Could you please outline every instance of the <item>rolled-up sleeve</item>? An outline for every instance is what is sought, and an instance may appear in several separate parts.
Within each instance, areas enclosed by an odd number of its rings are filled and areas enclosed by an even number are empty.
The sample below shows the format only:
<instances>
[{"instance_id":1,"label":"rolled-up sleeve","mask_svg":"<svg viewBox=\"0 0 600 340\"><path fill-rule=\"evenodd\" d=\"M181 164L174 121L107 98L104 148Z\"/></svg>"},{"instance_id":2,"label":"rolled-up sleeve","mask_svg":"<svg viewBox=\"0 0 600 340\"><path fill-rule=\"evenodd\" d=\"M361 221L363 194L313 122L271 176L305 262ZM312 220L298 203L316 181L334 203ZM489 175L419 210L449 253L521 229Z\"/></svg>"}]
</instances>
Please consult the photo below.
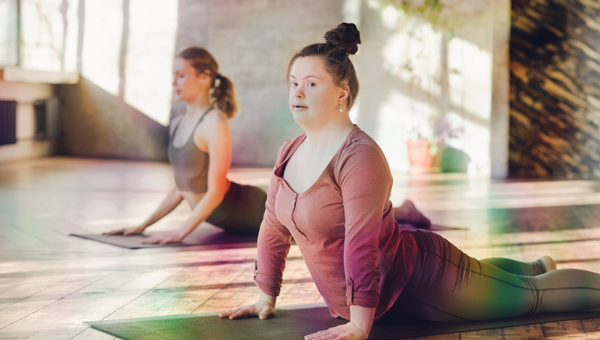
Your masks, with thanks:
<instances>
[{"instance_id":1,"label":"rolled-up sleeve","mask_svg":"<svg viewBox=\"0 0 600 340\"><path fill-rule=\"evenodd\" d=\"M279 182L277 176L272 175L267 194L266 208L259 232L257 244L257 257L255 261L254 281L261 291L270 296L278 296L280 292L283 280L282 277L285 266L285 261L290 248L291 235L289 231L278 219L275 213L275 205L276 195L279 188ZM278 157L278 164L281 157L281 148Z\"/></svg>"},{"instance_id":2,"label":"rolled-up sleeve","mask_svg":"<svg viewBox=\"0 0 600 340\"><path fill-rule=\"evenodd\" d=\"M344 263L346 281L346 304L373 308L379 305L379 283L380 279L379 260L379 237L384 211L388 202L392 184L392 178L386 161L380 151L368 145L356 144L348 148L343 158L339 180L343 198L345 221Z\"/></svg>"}]
</instances>

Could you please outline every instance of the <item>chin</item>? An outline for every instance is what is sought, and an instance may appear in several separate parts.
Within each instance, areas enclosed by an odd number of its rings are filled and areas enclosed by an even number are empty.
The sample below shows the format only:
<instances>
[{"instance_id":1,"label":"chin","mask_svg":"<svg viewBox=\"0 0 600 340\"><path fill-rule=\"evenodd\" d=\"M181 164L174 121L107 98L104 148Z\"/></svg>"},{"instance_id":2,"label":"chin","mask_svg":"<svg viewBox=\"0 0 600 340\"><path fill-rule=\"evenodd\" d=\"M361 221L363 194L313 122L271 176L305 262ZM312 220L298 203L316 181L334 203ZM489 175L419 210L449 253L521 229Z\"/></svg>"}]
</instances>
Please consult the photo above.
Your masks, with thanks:
<instances>
[{"instance_id":1,"label":"chin","mask_svg":"<svg viewBox=\"0 0 600 340\"><path fill-rule=\"evenodd\" d=\"M303 112L291 112L293 113L293 117L296 123L300 125L301 126L307 122L310 118Z\"/></svg>"}]
</instances>

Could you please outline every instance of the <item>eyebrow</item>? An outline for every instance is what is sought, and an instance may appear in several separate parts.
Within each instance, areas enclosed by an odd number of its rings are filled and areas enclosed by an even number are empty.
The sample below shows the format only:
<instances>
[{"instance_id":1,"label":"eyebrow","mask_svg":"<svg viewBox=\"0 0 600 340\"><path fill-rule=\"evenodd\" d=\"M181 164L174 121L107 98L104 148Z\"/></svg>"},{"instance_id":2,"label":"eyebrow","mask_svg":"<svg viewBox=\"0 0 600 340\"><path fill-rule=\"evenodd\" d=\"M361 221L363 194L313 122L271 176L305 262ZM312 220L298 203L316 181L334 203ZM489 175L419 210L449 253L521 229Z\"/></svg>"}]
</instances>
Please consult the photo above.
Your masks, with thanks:
<instances>
[{"instance_id":1,"label":"eyebrow","mask_svg":"<svg viewBox=\"0 0 600 340\"><path fill-rule=\"evenodd\" d=\"M318 77L313 75L309 75L304 78L305 79L312 77L314 78L321 79ZM293 75L290 75L290 77L291 77L295 79L297 78Z\"/></svg>"}]
</instances>

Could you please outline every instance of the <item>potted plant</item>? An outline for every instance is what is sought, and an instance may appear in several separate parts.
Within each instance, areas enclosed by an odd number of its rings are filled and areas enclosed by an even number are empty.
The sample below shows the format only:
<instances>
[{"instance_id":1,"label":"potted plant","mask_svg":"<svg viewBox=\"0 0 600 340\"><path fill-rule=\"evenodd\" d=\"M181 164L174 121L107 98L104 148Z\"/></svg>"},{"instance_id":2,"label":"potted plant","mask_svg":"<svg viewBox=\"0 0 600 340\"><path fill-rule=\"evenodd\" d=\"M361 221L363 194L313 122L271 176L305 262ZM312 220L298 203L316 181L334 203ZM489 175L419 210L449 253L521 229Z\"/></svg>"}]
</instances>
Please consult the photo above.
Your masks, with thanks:
<instances>
[{"instance_id":1,"label":"potted plant","mask_svg":"<svg viewBox=\"0 0 600 340\"><path fill-rule=\"evenodd\" d=\"M410 168L409 172L413 174L434 173L438 173L442 171L441 164L444 144L443 140L438 138L437 140L421 139L413 139L407 141L408 152L408 156L410 164Z\"/></svg>"}]
</instances>

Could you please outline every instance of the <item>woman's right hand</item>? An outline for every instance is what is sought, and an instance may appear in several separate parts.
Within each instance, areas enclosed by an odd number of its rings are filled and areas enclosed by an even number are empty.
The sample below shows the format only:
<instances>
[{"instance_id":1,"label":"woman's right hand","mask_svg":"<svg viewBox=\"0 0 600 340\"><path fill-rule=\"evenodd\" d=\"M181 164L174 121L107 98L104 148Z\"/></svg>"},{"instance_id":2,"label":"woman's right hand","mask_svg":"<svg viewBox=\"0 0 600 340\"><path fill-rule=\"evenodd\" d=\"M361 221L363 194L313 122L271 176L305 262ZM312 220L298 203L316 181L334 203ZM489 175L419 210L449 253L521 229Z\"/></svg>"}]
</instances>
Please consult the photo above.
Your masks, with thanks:
<instances>
[{"instance_id":1,"label":"woman's right hand","mask_svg":"<svg viewBox=\"0 0 600 340\"><path fill-rule=\"evenodd\" d=\"M271 317L275 315L275 310L274 305L264 300L260 300L255 303L249 306L237 307L219 314L219 317L227 317L230 319L245 318L253 316L257 316L261 319L266 319Z\"/></svg>"},{"instance_id":2,"label":"woman's right hand","mask_svg":"<svg viewBox=\"0 0 600 340\"><path fill-rule=\"evenodd\" d=\"M107 232L103 233L103 235L130 235L142 234L142 233L145 229L145 227L141 226L137 226L139 227L125 228L121 229Z\"/></svg>"}]
</instances>

